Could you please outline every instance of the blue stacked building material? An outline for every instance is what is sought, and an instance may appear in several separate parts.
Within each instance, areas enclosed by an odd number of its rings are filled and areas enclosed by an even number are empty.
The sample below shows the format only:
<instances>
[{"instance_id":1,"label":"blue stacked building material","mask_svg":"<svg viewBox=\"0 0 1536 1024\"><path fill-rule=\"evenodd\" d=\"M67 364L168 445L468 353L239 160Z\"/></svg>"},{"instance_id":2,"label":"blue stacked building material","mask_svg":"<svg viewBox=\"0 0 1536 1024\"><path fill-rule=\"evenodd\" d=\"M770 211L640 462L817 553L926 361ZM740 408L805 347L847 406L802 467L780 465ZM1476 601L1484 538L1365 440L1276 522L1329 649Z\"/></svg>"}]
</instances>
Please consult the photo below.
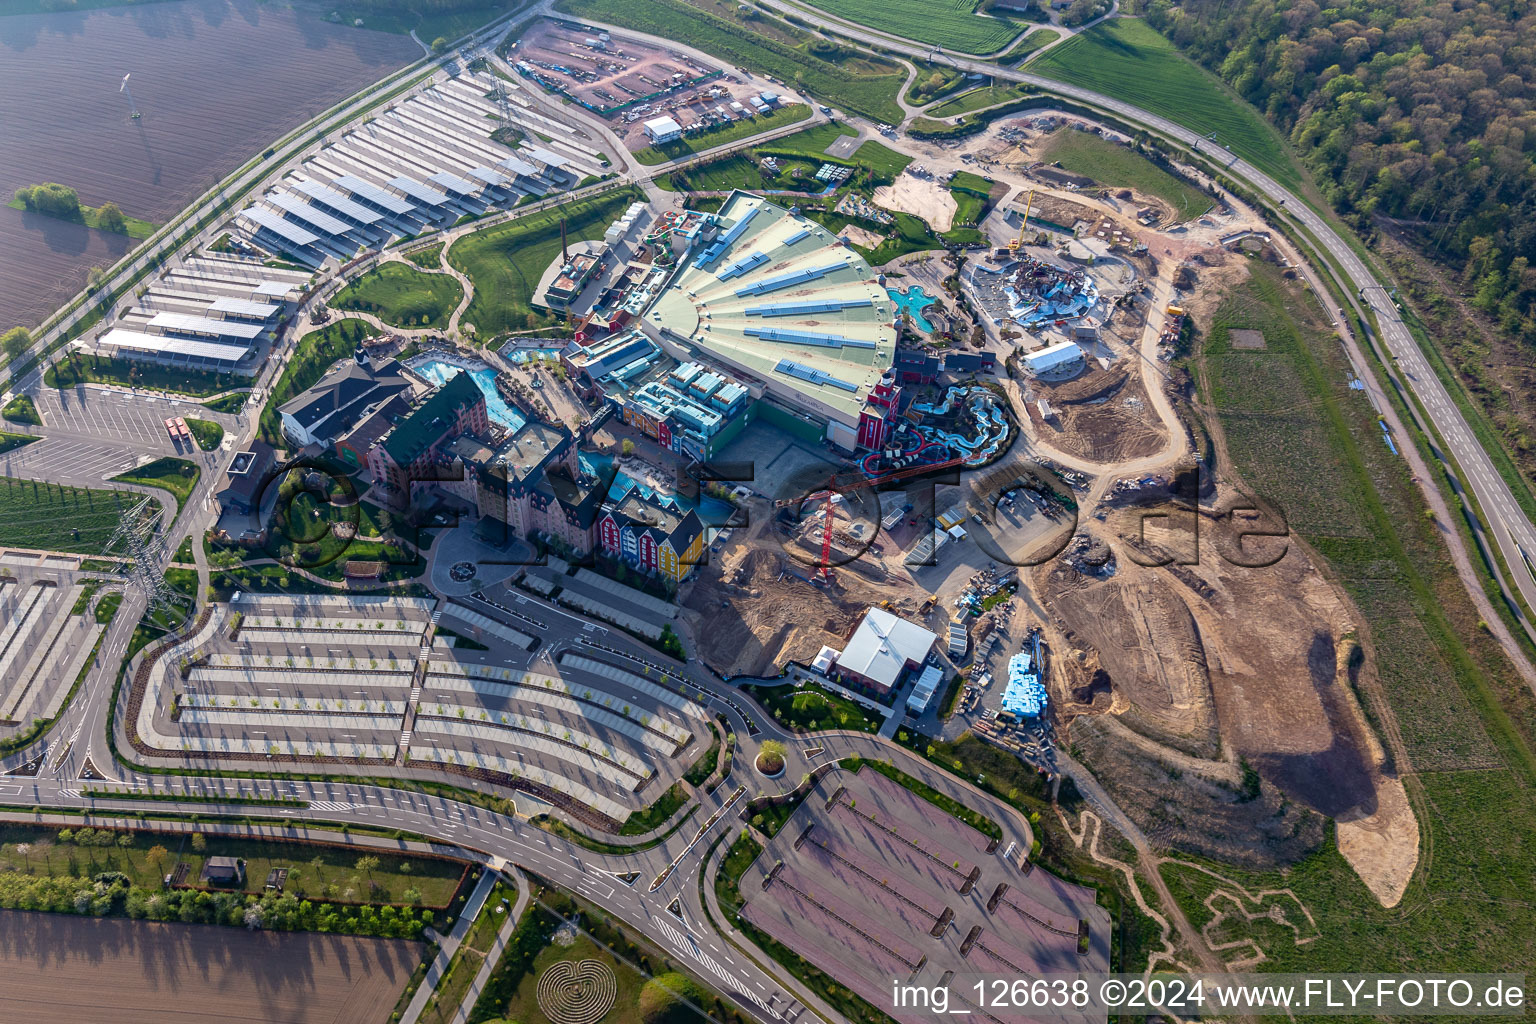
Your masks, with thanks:
<instances>
[{"instance_id":1,"label":"blue stacked building material","mask_svg":"<svg viewBox=\"0 0 1536 1024\"><path fill-rule=\"evenodd\" d=\"M1002 710L1028 718L1037 718L1044 712L1047 702L1046 688L1035 669L1031 653L1022 651L1010 659L1008 670L1008 682L1002 698Z\"/></svg>"}]
</instances>

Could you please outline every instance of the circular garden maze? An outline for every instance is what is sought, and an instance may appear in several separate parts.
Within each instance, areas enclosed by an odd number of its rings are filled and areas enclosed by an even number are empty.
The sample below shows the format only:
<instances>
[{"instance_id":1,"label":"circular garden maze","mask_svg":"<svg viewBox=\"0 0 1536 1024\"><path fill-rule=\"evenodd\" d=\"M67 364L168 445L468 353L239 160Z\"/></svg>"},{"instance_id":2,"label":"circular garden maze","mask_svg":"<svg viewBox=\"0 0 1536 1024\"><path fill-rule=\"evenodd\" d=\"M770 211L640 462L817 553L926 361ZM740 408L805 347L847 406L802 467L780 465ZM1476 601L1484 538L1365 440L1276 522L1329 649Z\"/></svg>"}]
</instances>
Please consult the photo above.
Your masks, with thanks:
<instances>
[{"instance_id":1,"label":"circular garden maze","mask_svg":"<svg viewBox=\"0 0 1536 1024\"><path fill-rule=\"evenodd\" d=\"M608 965L594 958L578 961L560 961L549 966L538 980L536 993L538 1006L546 1018L553 1024L596 1024L613 1006L616 996L616 983L614 973Z\"/></svg>"}]
</instances>

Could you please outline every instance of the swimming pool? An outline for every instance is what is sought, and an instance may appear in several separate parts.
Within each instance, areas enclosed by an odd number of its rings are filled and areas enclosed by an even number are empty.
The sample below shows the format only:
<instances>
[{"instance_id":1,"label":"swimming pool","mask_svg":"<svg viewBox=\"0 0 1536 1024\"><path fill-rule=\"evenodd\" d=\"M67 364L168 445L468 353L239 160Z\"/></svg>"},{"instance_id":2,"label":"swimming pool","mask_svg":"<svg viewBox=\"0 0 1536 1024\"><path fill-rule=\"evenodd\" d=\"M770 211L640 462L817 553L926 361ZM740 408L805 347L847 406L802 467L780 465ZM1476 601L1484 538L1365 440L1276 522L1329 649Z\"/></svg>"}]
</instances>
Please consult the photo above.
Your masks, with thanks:
<instances>
[{"instance_id":1,"label":"swimming pool","mask_svg":"<svg viewBox=\"0 0 1536 1024\"><path fill-rule=\"evenodd\" d=\"M887 289L890 296L899 308L904 308L911 315L914 326L926 333L931 333L934 329L931 323L922 316L923 310L937 301L935 297L927 296L920 285L912 285L904 294L895 289Z\"/></svg>"},{"instance_id":2,"label":"swimming pool","mask_svg":"<svg viewBox=\"0 0 1536 1024\"><path fill-rule=\"evenodd\" d=\"M488 416L511 430L519 429L527 419L502 399L495 386L496 371L488 366L467 371L486 399ZM441 385L461 372L466 372L464 367L439 359L429 359L411 367L416 372L436 385Z\"/></svg>"}]
</instances>

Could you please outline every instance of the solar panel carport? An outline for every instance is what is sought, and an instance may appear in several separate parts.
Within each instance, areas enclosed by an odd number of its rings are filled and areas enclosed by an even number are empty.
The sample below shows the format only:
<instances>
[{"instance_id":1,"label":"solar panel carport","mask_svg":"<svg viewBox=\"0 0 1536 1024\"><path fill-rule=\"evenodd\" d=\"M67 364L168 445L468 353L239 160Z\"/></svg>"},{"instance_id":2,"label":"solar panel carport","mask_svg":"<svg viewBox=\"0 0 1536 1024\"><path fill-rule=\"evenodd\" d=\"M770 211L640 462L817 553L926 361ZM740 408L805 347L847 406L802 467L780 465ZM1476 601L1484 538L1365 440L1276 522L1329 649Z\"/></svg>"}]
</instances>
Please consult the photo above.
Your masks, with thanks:
<instances>
[{"instance_id":1,"label":"solar panel carport","mask_svg":"<svg viewBox=\"0 0 1536 1024\"><path fill-rule=\"evenodd\" d=\"M269 320L280 311L280 306L272 304L232 298L219 298L206 307L208 311L244 318L253 318L263 321Z\"/></svg>"},{"instance_id":2,"label":"solar panel carport","mask_svg":"<svg viewBox=\"0 0 1536 1024\"><path fill-rule=\"evenodd\" d=\"M361 205L340 192L313 180L287 182L288 186L332 213L356 221L363 226L371 226L382 220L384 215Z\"/></svg>"},{"instance_id":3,"label":"solar panel carport","mask_svg":"<svg viewBox=\"0 0 1536 1024\"><path fill-rule=\"evenodd\" d=\"M439 207L452 201L449 195L405 176L398 176L387 184L417 203L429 207Z\"/></svg>"},{"instance_id":4,"label":"solar panel carport","mask_svg":"<svg viewBox=\"0 0 1536 1024\"><path fill-rule=\"evenodd\" d=\"M249 353L250 348L162 335L152 335L114 327L98 338L98 345L108 348L115 353L126 351L158 357L164 361L234 370Z\"/></svg>"},{"instance_id":5,"label":"solar panel carport","mask_svg":"<svg viewBox=\"0 0 1536 1024\"><path fill-rule=\"evenodd\" d=\"M401 216L413 214L416 209L414 205L379 187L353 175L345 175L334 180L333 185L351 194L357 201L375 206L390 214Z\"/></svg>"},{"instance_id":6,"label":"solar panel carport","mask_svg":"<svg viewBox=\"0 0 1536 1024\"><path fill-rule=\"evenodd\" d=\"M281 210L295 217L324 234L339 238L345 237L352 230L352 226L289 193L283 192L271 192L264 196L265 200Z\"/></svg>"},{"instance_id":7,"label":"solar panel carport","mask_svg":"<svg viewBox=\"0 0 1536 1024\"><path fill-rule=\"evenodd\" d=\"M242 216L287 242L297 247L304 248L312 246L319 241L319 236L300 226L291 222L274 212L265 208L253 206L242 212Z\"/></svg>"},{"instance_id":8,"label":"solar panel carport","mask_svg":"<svg viewBox=\"0 0 1536 1024\"><path fill-rule=\"evenodd\" d=\"M210 318L172 312L160 312L148 321L148 326L162 332L175 332L213 338L229 338L245 341L254 340L267 330L264 324Z\"/></svg>"}]
</instances>

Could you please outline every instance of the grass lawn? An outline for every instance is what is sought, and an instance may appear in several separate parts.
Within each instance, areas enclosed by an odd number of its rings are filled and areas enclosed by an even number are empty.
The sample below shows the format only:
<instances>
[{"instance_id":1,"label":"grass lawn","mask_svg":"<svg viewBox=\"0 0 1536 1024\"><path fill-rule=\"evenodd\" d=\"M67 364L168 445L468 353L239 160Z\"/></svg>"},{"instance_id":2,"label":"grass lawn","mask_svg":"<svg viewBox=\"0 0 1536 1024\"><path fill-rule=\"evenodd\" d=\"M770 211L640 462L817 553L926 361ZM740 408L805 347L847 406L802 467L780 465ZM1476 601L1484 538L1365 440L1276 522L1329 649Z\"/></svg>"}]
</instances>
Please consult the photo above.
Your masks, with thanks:
<instances>
[{"instance_id":1,"label":"grass lawn","mask_svg":"<svg viewBox=\"0 0 1536 1024\"><path fill-rule=\"evenodd\" d=\"M79 208L81 215L77 222L91 228L111 234L123 234L134 239L145 239L154 233L160 226L150 222L124 215L126 232L110 232L99 226L99 209L82 204ZM12 209L25 210L24 203L13 197L6 205ZM75 218L58 218L73 220Z\"/></svg>"},{"instance_id":2,"label":"grass lawn","mask_svg":"<svg viewBox=\"0 0 1536 1024\"><path fill-rule=\"evenodd\" d=\"M542 274L560 254L560 218L565 217L569 241L599 239L624 207L642 197L634 188L619 188L490 227L458 238L448 250L448 261L472 280L475 295L460 322L473 324L482 339L506 331L537 327L551 322L550 316L533 311L529 302Z\"/></svg>"},{"instance_id":3,"label":"grass lawn","mask_svg":"<svg viewBox=\"0 0 1536 1024\"><path fill-rule=\"evenodd\" d=\"M189 461L172 457L163 457L123 474L113 477L113 481L161 488L170 492L177 498L178 506L184 508L200 476L200 467Z\"/></svg>"},{"instance_id":4,"label":"grass lawn","mask_svg":"<svg viewBox=\"0 0 1536 1024\"><path fill-rule=\"evenodd\" d=\"M499 881L494 886L445 972L436 985L428 1002L417 1019L420 1024L451 1024L456 1018L458 1007L484 962L485 957L516 900L516 887Z\"/></svg>"},{"instance_id":5,"label":"grass lawn","mask_svg":"<svg viewBox=\"0 0 1536 1024\"><path fill-rule=\"evenodd\" d=\"M890 149L876 140L871 139L862 143L853 153L853 161L867 165L875 174L895 178L912 162L913 158Z\"/></svg>"},{"instance_id":6,"label":"grass lawn","mask_svg":"<svg viewBox=\"0 0 1536 1024\"><path fill-rule=\"evenodd\" d=\"M661 146L648 146L634 153L635 158L642 164L655 165L692 156L699 152L802 121L811 116L811 108L804 104L790 104L766 114L760 114L750 119L738 120L707 133L684 138Z\"/></svg>"},{"instance_id":7,"label":"grass lawn","mask_svg":"<svg viewBox=\"0 0 1536 1024\"><path fill-rule=\"evenodd\" d=\"M1347 388L1348 364L1316 299L1268 265L1252 261L1253 278L1231 290L1217 311L1192 365L1207 403L1221 422L1232 462L1247 484L1285 510L1291 529L1323 557L1326 571L1348 591L1369 628L1378 686L1361 694L1371 720L1393 719L1411 764L1399 765L1422 830L1420 864L1402 902L1390 912L1381 908L1328 840L1321 851L1281 872L1253 872L1218 864L1213 870L1253 889L1288 886L1315 917L1319 938L1302 946L1260 920L1247 929L1263 946L1268 971L1499 971L1529 960L1528 937L1536 932L1536 755L1536 703L1478 621L1434 525L1422 516L1423 501L1401 458L1387 451L1370 405ZM1207 875L1169 864L1163 874L1197 928L1211 918L1203 900L1213 885ZM1230 344L1231 329L1262 330L1265 350L1236 351Z\"/></svg>"},{"instance_id":8,"label":"grass lawn","mask_svg":"<svg viewBox=\"0 0 1536 1024\"><path fill-rule=\"evenodd\" d=\"M40 481L0 477L0 545L94 554L100 552L110 538L122 511L139 500L139 495L121 491L84 489Z\"/></svg>"},{"instance_id":9,"label":"grass lawn","mask_svg":"<svg viewBox=\"0 0 1536 1024\"><path fill-rule=\"evenodd\" d=\"M340 319L306 336L298 344L293 355L279 378L261 415L259 437L271 444L285 447L277 408L291 398L315 384L334 363L353 352L360 341L374 332L373 326L357 319Z\"/></svg>"},{"instance_id":10,"label":"grass lawn","mask_svg":"<svg viewBox=\"0 0 1536 1024\"><path fill-rule=\"evenodd\" d=\"M988 179L968 171L960 171L955 173L948 183L951 189L961 189L970 191L982 196L988 196L995 183Z\"/></svg>"},{"instance_id":11,"label":"grass lawn","mask_svg":"<svg viewBox=\"0 0 1536 1024\"><path fill-rule=\"evenodd\" d=\"M0 454L11 451L40 439L33 435L22 434L0 431Z\"/></svg>"},{"instance_id":12,"label":"grass lawn","mask_svg":"<svg viewBox=\"0 0 1536 1024\"><path fill-rule=\"evenodd\" d=\"M972 54L985 54L999 51L1031 23L1025 20L991 15L977 16L978 0L808 0L811 4L836 16L873 29L910 39Z\"/></svg>"},{"instance_id":13,"label":"grass lawn","mask_svg":"<svg viewBox=\"0 0 1536 1024\"><path fill-rule=\"evenodd\" d=\"M751 21L740 21L736 4L689 3L678 0L559 0L555 9L564 13L628 27L665 38L684 40L731 66L742 66L771 75L806 90L824 102L883 123L899 123L903 115L896 98L905 81L905 71L893 61L864 54L759 13Z\"/></svg>"},{"instance_id":14,"label":"grass lawn","mask_svg":"<svg viewBox=\"0 0 1536 1024\"><path fill-rule=\"evenodd\" d=\"M26 425L40 426L42 421L33 399L27 395L17 395L0 410L0 416L9 421Z\"/></svg>"},{"instance_id":15,"label":"grass lawn","mask_svg":"<svg viewBox=\"0 0 1536 1024\"><path fill-rule=\"evenodd\" d=\"M437 269L440 265L440 256L445 244L441 241L409 251L403 254L405 259L424 269Z\"/></svg>"},{"instance_id":16,"label":"grass lawn","mask_svg":"<svg viewBox=\"0 0 1536 1024\"><path fill-rule=\"evenodd\" d=\"M1026 95L1028 89L1021 84L998 84L969 90L951 98L925 111L926 115L933 118L948 118L982 109L1013 100Z\"/></svg>"},{"instance_id":17,"label":"grass lawn","mask_svg":"<svg viewBox=\"0 0 1536 1024\"><path fill-rule=\"evenodd\" d=\"M1017 45L997 60L999 64L1012 65L1039 49L1056 41L1061 36L1057 30L1049 28L1041 28L1030 33Z\"/></svg>"},{"instance_id":18,"label":"grass lawn","mask_svg":"<svg viewBox=\"0 0 1536 1024\"><path fill-rule=\"evenodd\" d=\"M179 860L190 865L188 883L194 885L208 856L233 856L246 860L246 892L261 893L269 870L281 867L290 869L285 892L348 902L415 903L410 891L419 894L421 907L446 907L458 886L465 865L451 861L376 853L378 865L370 871L358 859L368 854L344 848L301 843L275 842L208 835L204 851L195 850L189 835L134 832L131 846L84 846L63 840L60 830L16 824L0 825L0 859L11 869L38 876L92 875L110 870L124 873L134 884L155 888ZM150 856L157 846L168 855L160 862ZM17 844L31 844L30 852L18 851Z\"/></svg>"},{"instance_id":19,"label":"grass lawn","mask_svg":"<svg viewBox=\"0 0 1536 1024\"><path fill-rule=\"evenodd\" d=\"M1092 133L1065 128L1057 131L1049 140L1041 152L1041 159L1048 163L1059 162L1063 170L1090 177L1102 184L1113 188L1128 187L1163 200L1172 206L1179 220L1193 219L1207 212L1214 204L1210 196L1152 163L1149 159L1130 148L1107 140Z\"/></svg>"},{"instance_id":20,"label":"grass lawn","mask_svg":"<svg viewBox=\"0 0 1536 1024\"><path fill-rule=\"evenodd\" d=\"M216 449L224 437L224 428L216 422L188 417L186 421L190 432L197 442L201 450L208 451Z\"/></svg>"},{"instance_id":21,"label":"grass lawn","mask_svg":"<svg viewBox=\"0 0 1536 1024\"><path fill-rule=\"evenodd\" d=\"M82 383L104 383L166 391L198 397L226 392L233 387L249 386L251 378L199 370L168 367L86 355L71 354L47 369L44 375L45 386L60 388L72 387Z\"/></svg>"},{"instance_id":22,"label":"grass lawn","mask_svg":"<svg viewBox=\"0 0 1536 1024\"><path fill-rule=\"evenodd\" d=\"M234 392L206 402L202 403L204 407L216 412L235 414L239 413L244 407L249 397L249 392Z\"/></svg>"},{"instance_id":23,"label":"grass lawn","mask_svg":"<svg viewBox=\"0 0 1536 1024\"><path fill-rule=\"evenodd\" d=\"M662 793L649 806L633 812L622 825L619 835L641 835L663 825L686 804L689 798L687 792L681 784L675 783L671 787Z\"/></svg>"},{"instance_id":24,"label":"grass lawn","mask_svg":"<svg viewBox=\"0 0 1536 1024\"><path fill-rule=\"evenodd\" d=\"M848 699L810 684L798 690L789 684L778 686L750 685L741 688L760 704L780 723L796 730L807 731L838 729L869 732L877 731L884 718Z\"/></svg>"},{"instance_id":25,"label":"grass lawn","mask_svg":"<svg viewBox=\"0 0 1536 1024\"><path fill-rule=\"evenodd\" d=\"M463 288L455 278L443 273L430 274L399 262L387 262L368 272L346 286L329 303L335 309L372 313L385 323L404 328L447 328L451 314L463 297Z\"/></svg>"},{"instance_id":26,"label":"grass lawn","mask_svg":"<svg viewBox=\"0 0 1536 1024\"><path fill-rule=\"evenodd\" d=\"M1218 78L1178 53L1171 42L1141 20L1123 18L1106 21L1046 52L1028 65L1031 72L1109 95L1169 119L1205 136L1215 132L1217 140L1290 189L1300 188L1303 178L1280 135Z\"/></svg>"}]
</instances>

